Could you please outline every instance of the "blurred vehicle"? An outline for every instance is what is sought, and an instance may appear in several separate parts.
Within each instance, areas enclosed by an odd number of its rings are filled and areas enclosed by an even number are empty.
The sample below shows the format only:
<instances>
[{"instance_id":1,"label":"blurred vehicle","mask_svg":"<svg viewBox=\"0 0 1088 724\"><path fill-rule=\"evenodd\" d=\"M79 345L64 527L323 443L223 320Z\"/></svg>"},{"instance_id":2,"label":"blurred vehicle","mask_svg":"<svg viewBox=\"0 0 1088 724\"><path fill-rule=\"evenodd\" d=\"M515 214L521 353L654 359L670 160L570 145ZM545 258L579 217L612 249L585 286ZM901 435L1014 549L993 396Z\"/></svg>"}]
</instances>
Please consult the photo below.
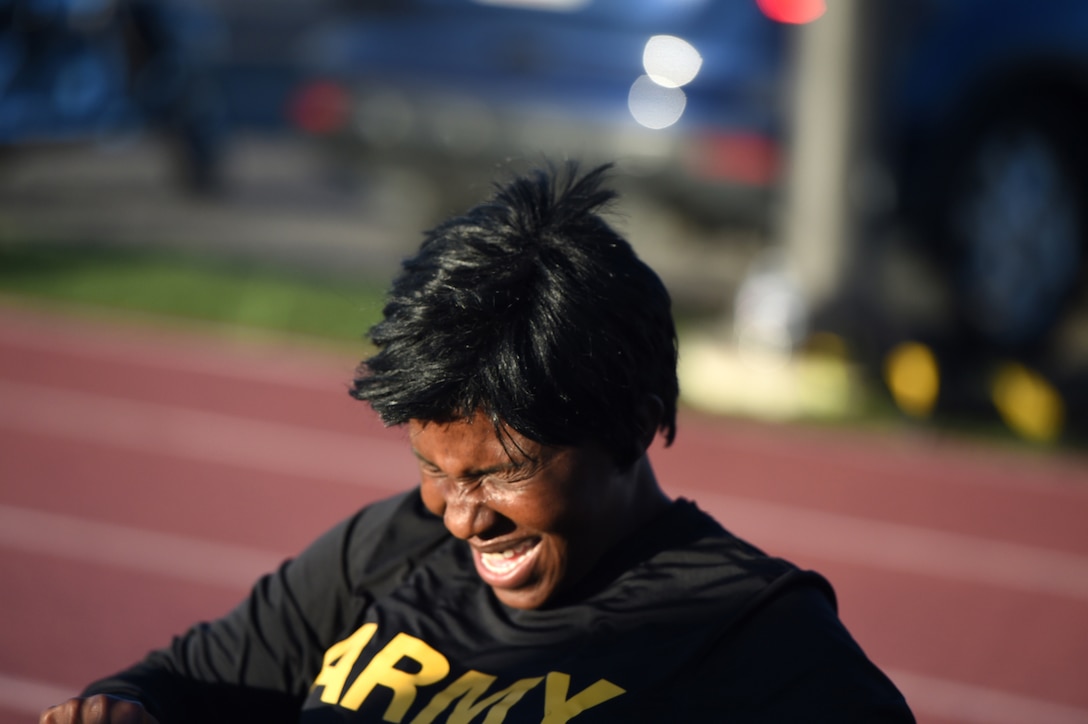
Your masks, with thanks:
<instances>
[{"instance_id":1,"label":"blurred vehicle","mask_svg":"<svg viewBox=\"0 0 1088 724\"><path fill-rule=\"evenodd\" d=\"M818 17L823 2L801 0L344 0L339 10L307 37L301 50L310 79L294 96L290 115L298 128L316 138L345 172L365 175L387 167L415 169L444 195L442 215L484 195L497 165L510 159L532 162L543 157L616 162L624 189L670 204L689 218L711 225L739 224L773 231L788 130L793 35L790 24ZM876 75L869 98L888 203L877 226L908 240L909 253L928 262L950 300L934 333L955 340L960 351L1032 356L1044 348L1083 279L1087 217L1088 146L1078 135L1088 119L1088 4L1078 0L924 0L885 7L883 24L872 29ZM883 318L865 314L876 338L925 334L892 308ZM886 251L874 233L863 253L868 263Z\"/></svg>"},{"instance_id":2,"label":"blurred vehicle","mask_svg":"<svg viewBox=\"0 0 1088 724\"><path fill-rule=\"evenodd\" d=\"M1088 147L1082 132L1088 125L1088 5L1078 0L927 0L900 17L883 73L880 122L901 202L899 211L919 245L941 269L954 302L954 333L964 341L1002 353L1033 355L1044 346L1083 281L1088 230Z\"/></svg>"},{"instance_id":3,"label":"blurred vehicle","mask_svg":"<svg viewBox=\"0 0 1088 724\"><path fill-rule=\"evenodd\" d=\"M213 68L224 40L215 14L191 0L0 0L0 146L8 149L55 143L110 141L147 130L165 133L177 148L182 181L192 190L208 190L216 185L227 131Z\"/></svg>"},{"instance_id":4,"label":"blurred vehicle","mask_svg":"<svg viewBox=\"0 0 1088 724\"><path fill-rule=\"evenodd\" d=\"M587 163L615 161L622 178L695 216L716 223L740 218L751 224L764 219L777 174L783 52L780 28L751 0L719 2L700 0L535 0L475 2L471 0L404 0L400 2L351 2L309 37L304 50L313 80L298 91L291 112L299 129L318 137L345 166L363 172L390 163L421 170L447 198L446 207L456 209L463 200L457 194L485 194L497 164L508 159L577 158Z\"/></svg>"},{"instance_id":5,"label":"blurred vehicle","mask_svg":"<svg viewBox=\"0 0 1088 724\"><path fill-rule=\"evenodd\" d=\"M879 146L896 202L870 229L862 250L872 262L927 269L930 273L901 283L898 304L868 303L874 313L854 339L868 347L866 361L881 374L900 408L909 388L924 389L941 418L992 419L995 414L1018 435L1034 440L1088 443L1088 204L1088 146L1081 135L1088 122L1088 4L1075 0L930 0L890 9L873 97ZM934 360L921 363L915 341L931 349ZM920 316L914 298L928 297L930 309ZM869 285L890 288L887 277Z\"/></svg>"}]
</instances>

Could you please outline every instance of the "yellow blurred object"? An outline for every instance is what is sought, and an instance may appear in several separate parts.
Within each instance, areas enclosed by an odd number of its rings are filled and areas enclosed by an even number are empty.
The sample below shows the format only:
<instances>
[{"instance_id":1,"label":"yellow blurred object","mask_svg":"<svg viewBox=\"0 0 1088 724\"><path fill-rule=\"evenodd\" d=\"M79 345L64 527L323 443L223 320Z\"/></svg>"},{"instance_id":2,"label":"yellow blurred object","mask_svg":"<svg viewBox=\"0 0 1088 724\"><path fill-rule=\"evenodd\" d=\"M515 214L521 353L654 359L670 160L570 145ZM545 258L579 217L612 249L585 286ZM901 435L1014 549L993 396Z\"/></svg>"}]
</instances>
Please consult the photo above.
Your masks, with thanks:
<instances>
[{"instance_id":1,"label":"yellow blurred object","mask_svg":"<svg viewBox=\"0 0 1088 724\"><path fill-rule=\"evenodd\" d=\"M1050 442L1056 439L1060 433L1064 422L1064 403L1059 393L1043 376L1017 362L1008 362L1001 366L994 377L992 385L992 395L995 406L1005 423L1015 432L1025 438L1039 442Z\"/></svg>"},{"instance_id":2,"label":"yellow blurred object","mask_svg":"<svg viewBox=\"0 0 1088 724\"><path fill-rule=\"evenodd\" d=\"M928 417L932 412L938 397L940 385L940 375L936 357L927 345L916 342L904 342L893 348L885 357L884 366L885 381L897 405L906 413L914 417Z\"/></svg>"}]
</instances>

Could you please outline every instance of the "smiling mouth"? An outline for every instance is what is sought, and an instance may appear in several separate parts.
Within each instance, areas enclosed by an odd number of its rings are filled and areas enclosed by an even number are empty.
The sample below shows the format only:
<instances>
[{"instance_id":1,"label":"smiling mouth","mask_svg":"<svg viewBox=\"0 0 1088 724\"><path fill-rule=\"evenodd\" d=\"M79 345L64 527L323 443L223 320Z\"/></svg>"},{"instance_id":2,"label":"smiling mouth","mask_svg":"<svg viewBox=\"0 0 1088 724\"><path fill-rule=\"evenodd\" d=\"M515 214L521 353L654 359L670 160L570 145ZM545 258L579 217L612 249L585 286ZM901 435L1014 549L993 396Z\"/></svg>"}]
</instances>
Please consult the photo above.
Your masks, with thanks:
<instances>
[{"instance_id":1,"label":"smiling mouth","mask_svg":"<svg viewBox=\"0 0 1088 724\"><path fill-rule=\"evenodd\" d=\"M535 538L523 541L501 551L489 552L475 551L478 573L487 583L493 586L515 586L519 584L521 579L527 576L529 565L535 556L540 540Z\"/></svg>"},{"instance_id":2,"label":"smiling mouth","mask_svg":"<svg viewBox=\"0 0 1088 724\"><path fill-rule=\"evenodd\" d=\"M486 569L497 574L503 574L517 567L526 553L536 545L537 541L529 540L499 552L486 553L480 552L480 559Z\"/></svg>"}]
</instances>

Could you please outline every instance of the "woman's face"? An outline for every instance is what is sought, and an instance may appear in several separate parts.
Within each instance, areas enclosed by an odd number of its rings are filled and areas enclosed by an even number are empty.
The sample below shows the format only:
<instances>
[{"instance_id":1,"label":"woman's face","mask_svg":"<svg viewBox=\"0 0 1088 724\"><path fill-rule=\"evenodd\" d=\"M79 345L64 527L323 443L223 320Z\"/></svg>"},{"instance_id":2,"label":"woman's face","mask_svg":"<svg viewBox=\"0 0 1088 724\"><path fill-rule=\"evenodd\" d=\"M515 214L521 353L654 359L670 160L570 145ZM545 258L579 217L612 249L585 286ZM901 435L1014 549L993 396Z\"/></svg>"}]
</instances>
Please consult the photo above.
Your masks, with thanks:
<instances>
[{"instance_id":1,"label":"woman's face","mask_svg":"<svg viewBox=\"0 0 1088 724\"><path fill-rule=\"evenodd\" d=\"M507 428L505 448L489 418L477 413L472 419L447 423L410 421L409 432L412 448L420 466L422 499L431 512L442 517L450 532L470 545L478 574L504 604L522 610L542 607L588 574L606 552L627 535L637 489L632 468L621 472L605 451L591 447L560 447L540 445Z\"/></svg>"}]
</instances>

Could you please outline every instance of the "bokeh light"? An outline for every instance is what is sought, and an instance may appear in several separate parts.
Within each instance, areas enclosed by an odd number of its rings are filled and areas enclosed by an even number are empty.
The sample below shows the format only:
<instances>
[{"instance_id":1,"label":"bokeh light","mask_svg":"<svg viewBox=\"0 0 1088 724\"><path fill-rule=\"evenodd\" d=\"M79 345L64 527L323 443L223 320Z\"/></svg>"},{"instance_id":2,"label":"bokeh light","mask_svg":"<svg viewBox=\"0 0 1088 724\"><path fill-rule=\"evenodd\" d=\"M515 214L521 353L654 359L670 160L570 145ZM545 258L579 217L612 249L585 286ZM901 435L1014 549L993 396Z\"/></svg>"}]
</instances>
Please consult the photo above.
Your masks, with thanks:
<instances>
[{"instance_id":1,"label":"bokeh light","mask_svg":"<svg viewBox=\"0 0 1088 724\"><path fill-rule=\"evenodd\" d=\"M630 89L628 97L628 107L633 118L642 126L652 129L664 129L676 123L683 114L687 103L686 94L679 88L664 87L656 83L646 74L636 79Z\"/></svg>"},{"instance_id":2,"label":"bokeh light","mask_svg":"<svg viewBox=\"0 0 1088 724\"><path fill-rule=\"evenodd\" d=\"M804 24L817 20L826 12L827 8L825 0L757 0L758 5L765 15L775 21L790 24Z\"/></svg>"},{"instance_id":3,"label":"bokeh light","mask_svg":"<svg viewBox=\"0 0 1088 724\"><path fill-rule=\"evenodd\" d=\"M649 78L659 85L670 88L683 86L691 82L697 75L702 65L702 57L693 45L681 38L667 35L658 35L650 38L644 49L643 58L643 65Z\"/></svg>"},{"instance_id":4,"label":"bokeh light","mask_svg":"<svg viewBox=\"0 0 1088 724\"><path fill-rule=\"evenodd\" d=\"M1007 362L1000 366L993 379L992 388L993 401L1002 418L1010 428L1025 438L1038 442L1052 442L1061 434L1065 415L1064 403L1061 396L1052 384L1040 374L1017 362Z\"/></svg>"},{"instance_id":5,"label":"bokeh light","mask_svg":"<svg viewBox=\"0 0 1088 724\"><path fill-rule=\"evenodd\" d=\"M929 347L921 343L908 341L897 345L885 356L884 369L885 381L898 407L910 416L921 418L929 417L932 413L938 398L940 389L940 373L936 357Z\"/></svg>"}]
</instances>

